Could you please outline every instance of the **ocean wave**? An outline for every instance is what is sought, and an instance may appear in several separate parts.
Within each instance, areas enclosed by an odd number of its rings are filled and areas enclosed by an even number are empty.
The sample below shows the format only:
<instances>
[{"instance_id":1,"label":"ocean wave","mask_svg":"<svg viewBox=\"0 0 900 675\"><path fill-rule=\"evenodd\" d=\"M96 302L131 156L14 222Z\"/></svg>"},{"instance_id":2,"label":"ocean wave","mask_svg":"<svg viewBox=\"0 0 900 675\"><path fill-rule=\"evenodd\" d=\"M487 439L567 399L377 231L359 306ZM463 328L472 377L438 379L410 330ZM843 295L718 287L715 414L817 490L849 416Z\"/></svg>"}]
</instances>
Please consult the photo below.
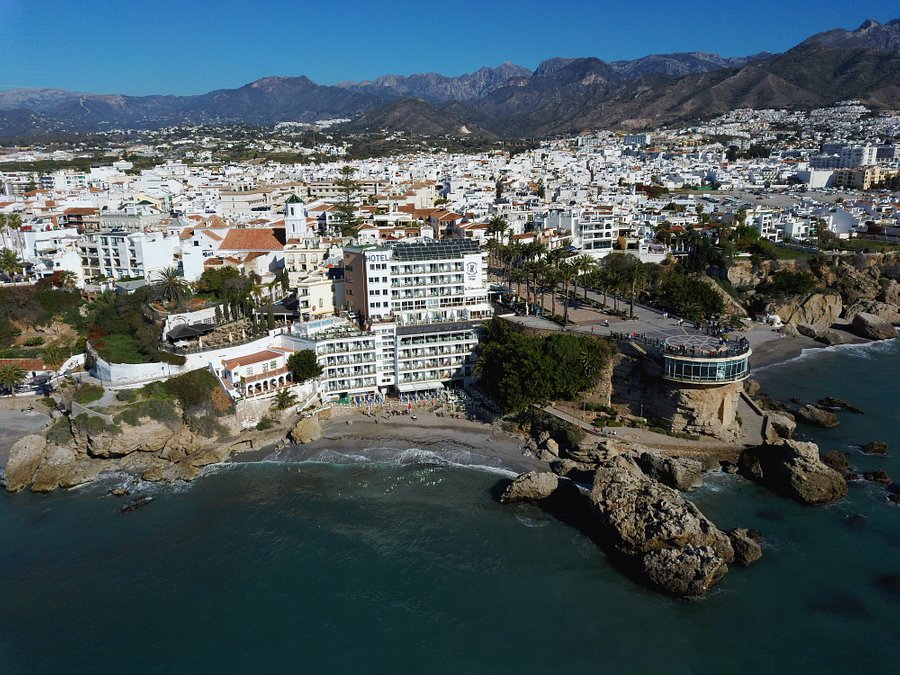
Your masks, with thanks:
<instances>
[{"instance_id":1,"label":"ocean wave","mask_svg":"<svg viewBox=\"0 0 900 675\"><path fill-rule=\"evenodd\" d=\"M537 519L524 515L520 513L516 513L515 516L516 520L524 526L528 528L540 528L548 526L548 520Z\"/></svg>"},{"instance_id":2,"label":"ocean wave","mask_svg":"<svg viewBox=\"0 0 900 675\"><path fill-rule=\"evenodd\" d=\"M861 343L835 345L819 347L808 347L803 349L800 354L792 358L758 367L752 369L753 375L758 374L790 364L808 360L814 357L828 354L843 353L848 356L864 359L874 359L897 350L897 340L891 339Z\"/></svg>"},{"instance_id":3,"label":"ocean wave","mask_svg":"<svg viewBox=\"0 0 900 675\"><path fill-rule=\"evenodd\" d=\"M268 458L264 462L293 465L312 464L337 465L365 464L390 467L413 466L444 468L467 468L512 478L519 474L500 465L486 464L491 458L463 450L439 451L415 447L400 450L396 448L384 447L372 447L363 449L356 453L346 452L330 449L320 450L307 456L298 456L294 452Z\"/></svg>"}]
</instances>

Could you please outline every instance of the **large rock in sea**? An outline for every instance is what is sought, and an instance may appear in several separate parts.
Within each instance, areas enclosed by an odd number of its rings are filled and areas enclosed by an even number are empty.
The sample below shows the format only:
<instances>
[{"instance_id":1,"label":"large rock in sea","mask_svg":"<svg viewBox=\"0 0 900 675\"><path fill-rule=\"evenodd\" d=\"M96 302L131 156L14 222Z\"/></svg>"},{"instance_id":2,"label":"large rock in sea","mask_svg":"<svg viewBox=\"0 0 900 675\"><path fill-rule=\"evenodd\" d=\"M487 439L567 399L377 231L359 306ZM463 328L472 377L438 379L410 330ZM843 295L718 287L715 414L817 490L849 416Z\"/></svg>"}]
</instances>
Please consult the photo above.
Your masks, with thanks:
<instances>
[{"instance_id":1,"label":"large rock in sea","mask_svg":"<svg viewBox=\"0 0 900 675\"><path fill-rule=\"evenodd\" d=\"M289 433L289 439L295 443L303 444L310 443L321 438L322 434L322 430L321 425L317 417L314 416L298 421Z\"/></svg>"},{"instance_id":2,"label":"large rock in sea","mask_svg":"<svg viewBox=\"0 0 900 675\"><path fill-rule=\"evenodd\" d=\"M19 491L31 483L33 477L41 462L46 445L46 440L42 435L33 434L21 438L12 446L4 474L5 489L10 492Z\"/></svg>"},{"instance_id":3,"label":"large rock in sea","mask_svg":"<svg viewBox=\"0 0 900 675\"><path fill-rule=\"evenodd\" d=\"M640 558L643 571L650 584L676 596L690 598L699 597L721 580L728 568L717 555L716 550L709 546L697 547L689 545L681 549L665 548L649 551Z\"/></svg>"},{"instance_id":4,"label":"large rock in sea","mask_svg":"<svg viewBox=\"0 0 900 675\"><path fill-rule=\"evenodd\" d=\"M616 456L598 466L590 498L594 509L617 551L635 560L648 583L661 590L683 597L699 597L720 580L727 571L727 563L735 558L729 538L701 513L694 504L680 496L678 492L647 477L630 457Z\"/></svg>"},{"instance_id":5,"label":"large rock in sea","mask_svg":"<svg viewBox=\"0 0 900 675\"><path fill-rule=\"evenodd\" d=\"M703 464L697 460L686 458L674 458L660 457L648 452L643 452L638 459L639 466L647 475L669 486L682 491L687 491L695 489L701 486L703 482L702 476Z\"/></svg>"},{"instance_id":6,"label":"large rock in sea","mask_svg":"<svg viewBox=\"0 0 900 675\"><path fill-rule=\"evenodd\" d=\"M737 528L728 532L735 555L734 563L745 567L759 560L762 556L762 549L758 542L752 537L747 529L741 528Z\"/></svg>"},{"instance_id":7,"label":"large rock in sea","mask_svg":"<svg viewBox=\"0 0 900 675\"><path fill-rule=\"evenodd\" d=\"M808 403L796 412L796 416L809 424L827 428L835 427L840 423L838 417L833 413Z\"/></svg>"},{"instance_id":8,"label":"large rock in sea","mask_svg":"<svg viewBox=\"0 0 900 675\"><path fill-rule=\"evenodd\" d=\"M814 443L789 440L785 440L778 444L767 444L748 449L741 453L738 464L740 473L746 477L761 483L774 491L807 504L824 504L841 498L847 494L847 482L841 474L823 463L819 456L818 448Z\"/></svg>"},{"instance_id":9,"label":"large rock in sea","mask_svg":"<svg viewBox=\"0 0 900 675\"><path fill-rule=\"evenodd\" d=\"M531 501L540 502L546 500L578 500L581 496L580 492L571 480L551 472L544 472L532 471L520 475L509 484L500 497L500 501L504 503L523 501Z\"/></svg>"},{"instance_id":10,"label":"large rock in sea","mask_svg":"<svg viewBox=\"0 0 900 675\"><path fill-rule=\"evenodd\" d=\"M865 312L854 315L852 323L854 330L861 336L869 339L876 340L890 339L897 336L895 329L887 320Z\"/></svg>"}]
</instances>

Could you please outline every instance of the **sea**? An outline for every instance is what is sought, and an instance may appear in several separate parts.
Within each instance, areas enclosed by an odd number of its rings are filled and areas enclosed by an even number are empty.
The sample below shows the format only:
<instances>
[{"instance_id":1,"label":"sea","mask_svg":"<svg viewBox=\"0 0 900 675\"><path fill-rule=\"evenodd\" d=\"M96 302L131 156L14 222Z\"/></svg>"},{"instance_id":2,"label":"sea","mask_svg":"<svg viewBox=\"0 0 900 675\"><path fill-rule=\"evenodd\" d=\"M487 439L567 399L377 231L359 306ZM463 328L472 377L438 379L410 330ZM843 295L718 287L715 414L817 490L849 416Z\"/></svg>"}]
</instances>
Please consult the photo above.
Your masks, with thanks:
<instances>
[{"instance_id":1,"label":"sea","mask_svg":"<svg viewBox=\"0 0 900 675\"><path fill-rule=\"evenodd\" d=\"M131 496L153 496L151 503L128 514L120 511L123 501L106 493L124 479L117 475L77 490L0 496L0 673L98 672L243 672L540 673L573 672L646 673L887 673L900 671L900 510L887 502L883 485L854 481L845 500L825 507L801 506L734 475L710 474L691 498L720 528L747 527L762 531L765 557L750 569L732 567L720 585L699 601L678 600L645 589L609 566L602 551L578 532L531 505L500 505L491 494L503 471L459 465L426 453L411 461L380 452L372 458L332 455L329 460L227 464L182 487L138 485ZM757 371L763 392L775 398L811 400L836 395L864 412L839 412L840 426L828 430L800 427L800 436L819 443L821 450L847 450L857 471L881 468L899 479L900 341L814 350L790 362ZM890 443L887 457L864 456L858 447L875 438Z\"/></svg>"}]
</instances>

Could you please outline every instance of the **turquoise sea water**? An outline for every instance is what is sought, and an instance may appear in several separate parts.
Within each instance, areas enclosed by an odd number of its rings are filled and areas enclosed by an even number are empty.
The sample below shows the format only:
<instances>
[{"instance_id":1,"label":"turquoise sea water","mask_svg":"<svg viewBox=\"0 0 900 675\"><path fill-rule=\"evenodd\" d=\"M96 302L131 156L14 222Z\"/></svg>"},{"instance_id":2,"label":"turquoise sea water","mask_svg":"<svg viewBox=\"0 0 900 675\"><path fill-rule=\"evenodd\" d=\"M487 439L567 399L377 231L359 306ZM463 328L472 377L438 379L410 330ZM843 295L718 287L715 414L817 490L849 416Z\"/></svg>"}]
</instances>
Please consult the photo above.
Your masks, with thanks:
<instances>
[{"instance_id":1,"label":"turquoise sea water","mask_svg":"<svg viewBox=\"0 0 900 675\"><path fill-rule=\"evenodd\" d=\"M58 671L203 672L278 670L416 672L896 672L900 659L900 510L886 504L881 486L853 483L847 500L824 508L803 507L736 477L716 473L692 498L721 528L744 526L762 530L766 548L763 560L748 570L733 568L720 586L698 603L670 599L636 585L606 564L602 552L578 533L531 506L500 506L489 494L499 475L468 468L383 462L372 464L242 464L220 468L185 488L145 487L156 500L131 514L120 514L121 500L105 495L110 483L42 496L24 493L0 497L0 671L17 673ZM877 437L892 444L886 459L854 455L851 463L863 470L879 467L900 478L900 436L896 428L900 367L900 339L887 344L824 351L759 373L765 392L780 398L838 396L864 410L866 415L841 414L842 426L831 430L801 429L825 449L848 449Z\"/></svg>"}]
</instances>

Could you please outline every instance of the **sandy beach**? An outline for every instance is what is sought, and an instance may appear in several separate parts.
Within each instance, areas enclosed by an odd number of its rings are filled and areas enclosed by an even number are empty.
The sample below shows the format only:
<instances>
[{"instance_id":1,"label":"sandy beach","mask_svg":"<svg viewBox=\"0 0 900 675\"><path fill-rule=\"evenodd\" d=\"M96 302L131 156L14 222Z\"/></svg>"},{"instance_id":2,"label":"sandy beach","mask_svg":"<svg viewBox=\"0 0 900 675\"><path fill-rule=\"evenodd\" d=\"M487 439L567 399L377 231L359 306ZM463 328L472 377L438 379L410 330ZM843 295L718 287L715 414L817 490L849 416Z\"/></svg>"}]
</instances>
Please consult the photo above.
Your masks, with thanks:
<instances>
[{"instance_id":1,"label":"sandy beach","mask_svg":"<svg viewBox=\"0 0 900 675\"><path fill-rule=\"evenodd\" d=\"M447 463L500 469L517 473L537 469L547 470L547 463L522 454L523 437L504 431L496 424L438 415L425 410L413 410L413 415L391 415L384 411L367 416L364 409L337 408L330 419L323 422L323 436L319 440L303 445L290 445L274 453L269 452L267 458L282 461L320 461L342 463L361 461L405 462L414 463Z\"/></svg>"},{"instance_id":2,"label":"sandy beach","mask_svg":"<svg viewBox=\"0 0 900 675\"><path fill-rule=\"evenodd\" d=\"M17 397L4 397L0 398L0 454L0 467L5 467L12 447L18 440L27 435L41 432L50 420L46 407L33 396L19 396Z\"/></svg>"},{"instance_id":3,"label":"sandy beach","mask_svg":"<svg viewBox=\"0 0 900 675\"><path fill-rule=\"evenodd\" d=\"M330 420L323 421L323 437L307 445L288 445L278 450L271 448L243 453L234 457L232 461L268 461L348 463L360 461L461 464L515 472L548 469L548 464L523 453L525 438L504 430L499 422L492 424L436 414L421 408L413 410L414 415L392 415L384 410L367 417L365 409L336 407ZM51 419L34 397L3 397L0 403L0 467L5 466L12 445L25 435L40 432ZM783 336L770 327L756 326L742 333L752 345L751 368L758 369L798 357L806 349L821 349L826 345L804 336ZM693 442L653 433L646 430L622 428L618 432L620 439L633 441L667 454L711 454L730 459L740 450L740 446L713 440ZM848 343L868 342L848 333Z\"/></svg>"}]
</instances>

